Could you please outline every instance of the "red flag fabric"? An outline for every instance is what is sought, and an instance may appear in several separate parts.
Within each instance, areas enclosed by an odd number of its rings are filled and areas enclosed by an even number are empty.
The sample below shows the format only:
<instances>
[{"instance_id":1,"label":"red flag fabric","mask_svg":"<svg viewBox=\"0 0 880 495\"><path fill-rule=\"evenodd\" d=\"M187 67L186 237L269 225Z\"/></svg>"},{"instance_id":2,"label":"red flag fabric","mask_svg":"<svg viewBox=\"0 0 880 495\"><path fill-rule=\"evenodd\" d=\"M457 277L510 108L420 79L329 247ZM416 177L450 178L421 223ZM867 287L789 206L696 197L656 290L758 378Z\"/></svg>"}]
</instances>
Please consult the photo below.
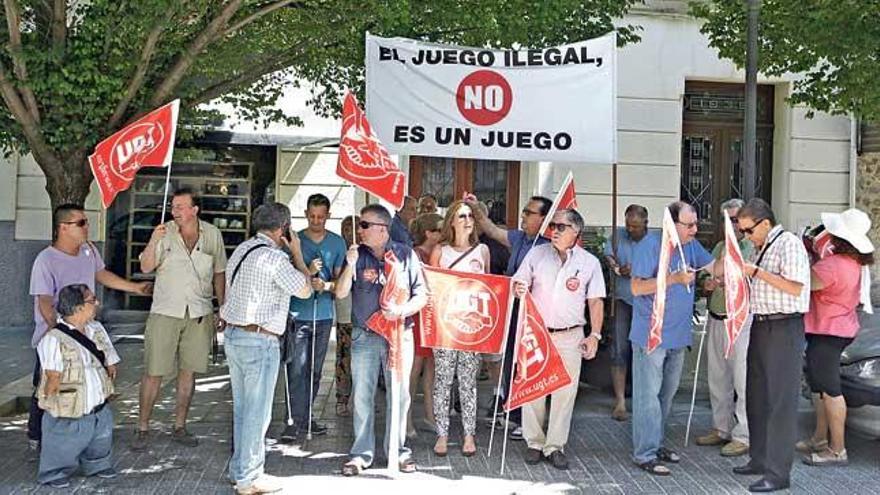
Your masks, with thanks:
<instances>
[{"instance_id":1,"label":"red flag fabric","mask_svg":"<svg viewBox=\"0 0 880 495\"><path fill-rule=\"evenodd\" d=\"M425 265L423 269L428 291L428 302L420 313L421 343L426 347L495 354L502 352L503 345L512 305L511 278L503 276L460 272Z\"/></svg>"},{"instance_id":2,"label":"red flag fabric","mask_svg":"<svg viewBox=\"0 0 880 495\"><path fill-rule=\"evenodd\" d=\"M539 231L541 235L547 238L551 238L552 233L549 229L549 224L557 210L564 209L568 209L577 208L578 204L576 198L575 187L573 181L573 173L569 171L546 216Z\"/></svg>"},{"instance_id":3,"label":"red flag fabric","mask_svg":"<svg viewBox=\"0 0 880 495\"><path fill-rule=\"evenodd\" d=\"M118 193L129 188L138 170L144 167L167 167L171 162L174 146L179 106L179 100L174 100L142 117L102 141L97 145L93 154L88 157L90 167L99 187L104 208L108 208Z\"/></svg>"},{"instance_id":4,"label":"red flag fabric","mask_svg":"<svg viewBox=\"0 0 880 495\"><path fill-rule=\"evenodd\" d=\"M343 109L343 118L336 175L377 196L393 205L396 210L403 207L405 176L391 159L389 154L372 129L363 111L359 106L354 96L349 92L345 97Z\"/></svg>"},{"instance_id":5,"label":"red flag fabric","mask_svg":"<svg viewBox=\"0 0 880 495\"><path fill-rule=\"evenodd\" d=\"M571 379L530 294L528 292L521 300L520 310L522 315L517 335L516 352L517 372L513 380L509 399L504 408L509 411L532 401L542 398L571 383Z\"/></svg>"},{"instance_id":6,"label":"red flag fabric","mask_svg":"<svg viewBox=\"0 0 880 495\"><path fill-rule=\"evenodd\" d=\"M399 305L408 301L410 296L409 289L403 269L402 264L390 249L385 254L384 259L385 263L384 268L385 284L380 295L380 308L386 308L392 305ZM404 330L404 320L389 320L379 311L371 316L366 323L368 328L383 336L389 343L389 369L398 374L402 372L402 362L399 350L401 345L400 341L401 335Z\"/></svg>"},{"instance_id":7,"label":"red flag fabric","mask_svg":"<svg viewBox=\"0 0 880 495\"><path fill-rule=\"evenodd\" d=\"M662 226L661 247L656 282L656 290L654 297L646 351L649 353L656 349L662 342L662 332L666 303L667 275L670 270L670 260L675 249L681 245L675 225L668 208L664 208Z\"/></svg>"},{"instance_id":8,"label":"red flag fabric","mask_svg":"<svg viewBox=\"0 0 880 495\"><path fill-rule=\"evenodd\" d=\"M729 358L736 340L742 331L748 319L750 306L749 287L744 271L744 260L731 222L728 216L724 214L725 220L725 248L723 260L724 266L724 280L726 311L727 316L725 324L728 340L725 352L725 358Z\"/></svg>"}]
</instances>

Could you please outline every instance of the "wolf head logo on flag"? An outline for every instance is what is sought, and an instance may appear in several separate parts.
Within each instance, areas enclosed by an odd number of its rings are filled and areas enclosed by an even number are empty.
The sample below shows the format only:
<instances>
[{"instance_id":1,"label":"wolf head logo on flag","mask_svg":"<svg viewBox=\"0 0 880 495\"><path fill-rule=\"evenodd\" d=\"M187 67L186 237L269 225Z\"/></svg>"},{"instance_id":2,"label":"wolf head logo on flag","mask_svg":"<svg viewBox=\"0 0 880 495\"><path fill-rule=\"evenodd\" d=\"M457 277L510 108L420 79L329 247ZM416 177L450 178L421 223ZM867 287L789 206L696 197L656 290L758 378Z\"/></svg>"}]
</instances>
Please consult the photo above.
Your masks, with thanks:
<instances>
[{"instance_id":1,"label":"wolf head logo on flag","mask_svg":"<svg viewBox=\"0 0 880 495\"><path fill-rule=\"evenodd\" d=\"M665 208L663 216L660 255L656 279L656 290L654 297L647 345L646 349L649 354L662 343L662 335L663 323L666 305L667 275L670 269L670 262L672 255L676 248L680 248L681 244L675 224L668 208Z\"/></svg>"},{"instance_id":2,"label":"wolf head logo on flag","mask_svg":"<svg viewBox=\"0 0 880 495\"><path fill-rule=\"evenodd\" d=\"M744 272L744 260L729 217L725 214L725 248L723 261L724 265L724 278L726 313L727 317L724 322L728 339L724 357L729 358L736 340L742 331L749 317L750 302L748 282Z\"/></svg>"}]
</instances>

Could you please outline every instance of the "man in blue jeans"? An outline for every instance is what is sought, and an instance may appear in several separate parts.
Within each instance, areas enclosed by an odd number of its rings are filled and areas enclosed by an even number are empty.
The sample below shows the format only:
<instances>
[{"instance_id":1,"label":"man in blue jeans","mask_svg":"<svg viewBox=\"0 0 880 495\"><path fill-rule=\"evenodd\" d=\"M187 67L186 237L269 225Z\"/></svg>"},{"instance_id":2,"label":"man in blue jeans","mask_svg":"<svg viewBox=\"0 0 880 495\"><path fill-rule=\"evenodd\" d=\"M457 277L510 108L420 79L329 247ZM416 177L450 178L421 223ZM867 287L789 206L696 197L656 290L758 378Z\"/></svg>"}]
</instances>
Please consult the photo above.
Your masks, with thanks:
<instances>
[{"instance_id":1,"label":"man in blue jeans","mask_svg":"<svg viewBox=\"0 0 880 495\"><path fill-rule=\"evenodd\" d=\"M417 470L410 449L405 446L407 412L410 404L409 379L413 358L412 316L422 309L427 301L427 289L419 260L409 246L391 240L389 233L392 217L382 205L372 204L361 209L357 229L363 243L351 245L346 255L346 264L336 289L336 297L340 299L352 295L351 369L354 407L353 418L355 439L350 451L349 460L342 466L342 475L355 476L372 465L375 458L375 413L374 399L380 370L384 371L385 383L392 384L391 373L387 365L389 346L384 337L366 328L366 323L372 315L380 311L390 320L406 319L401 351L403 367L401 371L399 405L400 421L398 438L389 438L391 427L392 392L390 386L386 392L386 418L384 447L387 454L390 448L398 449L400 472L412 473ZM410 298L406 303L381 309L379 301L385 283L384 270L384 256L390 249L403 264L404 282L408 285ZM353 281L353 266L357 270Z\"/></svg>"},{"instance_id":2,"label":"man in blue jeans","mask_svg":"<svg viewBox=\"0 0 880 495\"><path fill-rule=\"evenodd\" d=\"M714 258L694 239L698 229L697 213L692 206L678 200L668 207L684 252L684 261L676 248L670 259L665 308L662 331L662 343L649 354L646 349L648 340L661 248L661 233L651 233L634 246L632 266L633 319L630 335L633 357L633 461L644 470L654 475L670 475L670 471L664 463L678 463L680 455L664 446L664 432L674 396L678 388L686 349L692 341L692 318L694 303L694 272L700 269L714 271Z\"/></svg>"},{"instance_id":3,"label":"man in blue jeans","mask_svg":"<svg viewBox=\"0 0 880 495\"><path fill-rule=\"evenodd\" d=\"M309 298L312 294L311 286L302 272L307 269L303 261L297 235L288 241L286 236L290 228L290 210L281 203L271 203L258 206L253 215L252 225L257 234L237 247L227 263L226 300L219 314L226 327L224 345L228 363L233 401L233 437L234 451L229 464L229 479L235 483L237 494L246 495L279 491L281 487L264 478L265 447L264 438L269 425L280 360L280 338L285 331L290 297Z\"/></svg>"},{"instance_id":4,"label":"man in blue jeans","mask_svg":"<svg viewBox=\"0 0 880 495\"><path fill-rule=\"evenodd\" d=\"M294 442L302 434L310 431L314 435L326 435L327 427L314 421L310 412L314 399L318 393L322 367L327 351L333 319L334 305L333 291L343 265L346 249L344 240L338 235L326 230L326 222L330 214L330 201L324 194L314 194L308 198L305 214L309 226L298 233L304 261L309 264L305 274L309 279L314 294L310 299L291 298L287 332L283 343L286 347L285 365L287 369L286 384L293 422L285 428L281 436L281 442Z\"/></svg>"}]
</instances>

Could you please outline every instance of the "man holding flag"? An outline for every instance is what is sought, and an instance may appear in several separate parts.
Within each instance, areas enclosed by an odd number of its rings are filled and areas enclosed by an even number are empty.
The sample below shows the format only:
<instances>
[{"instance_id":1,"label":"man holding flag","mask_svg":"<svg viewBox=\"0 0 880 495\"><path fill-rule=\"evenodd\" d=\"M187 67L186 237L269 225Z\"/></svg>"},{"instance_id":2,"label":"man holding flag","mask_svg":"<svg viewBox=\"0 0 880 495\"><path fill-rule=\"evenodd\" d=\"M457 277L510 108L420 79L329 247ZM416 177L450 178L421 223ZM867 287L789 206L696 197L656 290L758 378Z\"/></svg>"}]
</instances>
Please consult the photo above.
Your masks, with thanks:
<instances>
[{"instance_id":1,"label":"man holding flag","mask_svg":"<svg viewBox=\"0 0 880 495\"><path fill-rule=\"evenodd\" d=\"M632 269L633 317L630 338L633 355L633 460L643 470L656 475L671 475L664 462L677 463L681 459L678 454L663 446L664 431L674 395L678 388L687 347L691 345L694 298L694 272L702 268L714 273L714 258L694 239L698 229L697 213L691 205L677 200L665 209L661 235L652 232L634 247Z\"/></svg>"},{"instance_id":2,"label":"man holding flag","mask_svg":"<svg viewBox=\"0 0 880 495\"><path fill-rule=\"evenodd\" d=\"M545 458L557 469L568 469L568 461L563 451L568 439L572 414L577 394L582 359L594 359L601 336L604 313L605 284L599 260L580 246L580 235L585 223L581 216L574 208L556 211L548 227L553 232L551 244L539 246L531 250L514 276L517 294L521 297L530 290L539 311L546 324L552 341L562 358L566 370L572 382L551 394L551 406L546 434L542 428L547 415L544 397L529 402L522 407L523 434L528 446L525 461L529 464L536 464ZM589 306L591 329L589 335L584 336L585 306Z\"/></svg>"},{"instance_id":3,"label":"man holding flag","mask_svg":"<svg viewBox=\"0 0 880 495\"><path fill-rule=\"evenodd\" d=\"M353 244L347 252L346 265L338 281L335 295L338 300L352 295L351 370L354 408L353 417L355 439L350 452L350 459L342 466L342 475L354 476L371 466L374 460L375 442L374 424L375 414L374 398L380 370L384 370L386 384L393 383L391 373L399 373L399 426L397 438L390 438L393 393L390 388L386 393L386 407L385 450L398 449L400 471L408 474L417 470L409 449L405 446L407 410L410 404L409 387L409 375L413 360L412 316L421 310L427 301L427 289L419 260L409 246L390 240L391 215L382 205L370 204L361 209L357 229L364 244ZM402 265L402 282L409 293L409 300L402 304L387 303L380 307L380 300L385 284L385 257L390 250ZM391 349L387 340L381 335L367 328L368 319L380 311L386 319L394 321L404 320L404 331L399 340L400 349ZM386 365L391 351L400 352L401 370L392 370Z\"/></svg>"},{"instance_id":4,"label":"man holding flag","mask_svg":"<svg viewBox=\"0 0 880 495\"><path fill-rule=\"evenodd\" d=\"M734 343L730 355L725 356L729 340L725 323L728 314L726 306L724 279L708 276L703 279L703 287L709 294L706 332L708 337L708 381L713 418L713 430L707 434L696 438L697 445L710 446L724 444L720 455L730 457L743 455L748 452L749 446L748 424L746 414L746 360L751 320L746 321ZM740 199L731 199L721 204L721 213L729 218L734 226L737 222L737 215L745 203ZM754 248L752 242L744 238L744 234L734 227L734 235L744 259L751 258ZM726 254L725 245L726 239L721 239L714 248L712 256L721 261ZM744 289L749 290L743 278Z\"/></svg>"}]
</instances>

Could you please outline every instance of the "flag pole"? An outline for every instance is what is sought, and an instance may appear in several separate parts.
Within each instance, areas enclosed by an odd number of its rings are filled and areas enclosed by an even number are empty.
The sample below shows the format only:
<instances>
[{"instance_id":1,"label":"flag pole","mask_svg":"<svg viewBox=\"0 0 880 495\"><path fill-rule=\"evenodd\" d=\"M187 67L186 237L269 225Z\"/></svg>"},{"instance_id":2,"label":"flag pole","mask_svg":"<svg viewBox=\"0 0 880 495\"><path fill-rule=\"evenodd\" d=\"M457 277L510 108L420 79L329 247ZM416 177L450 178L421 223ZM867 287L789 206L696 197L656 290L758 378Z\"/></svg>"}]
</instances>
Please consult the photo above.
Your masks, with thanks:
<instances>
[{"instance_id":1,"label":"flag pole","mask_svg":"<svg viewBox=\"0 0 880 495\"><path fill-rule=\"evenodd\" d=\"M612 229L611 233L612 255L617 261L618 249L617 215L618 203L618 168L616 160L612 165ZM617 279L616 274L610 274L609 278L611 283L612 293L611 302L610 307L611 316L616 325L616 299Z\"/></svg>"},{"instance_id":2,"label":"flag pole","mask_svg":"<svg viewBox=\"0 0 880 495\"><path fill-rule=\"evenodd\" d=\"M401 359L402 355L401 344L401 337L403 321L400 321L392 337L394 345L389 348L389 367L391 371L391 418L389 431L385 433L388 435L388 471L392 474L399 474L400 427L400 418L401 414L399 401L400 393L400 375L402 372L402 366Z\"/></svg>"},{"instance_id":3,"label":"flag pole","mask_svg":"<svg viewBox=\"0 0 880 495\"><path fill-rule=\"evenodd\" d=\"M514 343L513 361L509 382L507 404L510 404L512 399L511 392L516 370L512 367L516 365L516 360L520 343L520 331L522 326L525 302L525 296L520 298L520 303L517 310L517 328L515 333L516 339ZM508 435L510 408L506 407L504 434L502 442L502 453L500 474L503 476L505 467L506 457L506 451L508 440Z\"/></svg>"},{"instance_id":4,"label":"flag pole","mask_svg":"<svg viewBox=\"0 0 880 495\"><path fill-rule=\"evenodd\" d=\"M163 224L165 221L165 217L167 204L167 200L169 192L171 169L172 164L169 162L166 173L164 192L161 216L159 220L159 224Z\"/></svg>"},{"instance_id":5,"label":"flag pole","mask_svg":"<svg viewBox=\"0 0 880 495\"><path fill-rule=\"evenodd\" d=\"M694 380L691 400L687 423L684 443L684 447L687 448L689 440L690 428L695 405L695 400L697 388L700 364L704 341L706 333L707 333L708 321L710 317L707 313L700 339L694 375Z\"/></svg>"},{"instance_id":6,"label":"flag pole","mask_svg":"<svg viewBox=\"0 0 880 495\"><path fill-rule=\"evenodd\" d=\"M512 314L513 306L513 280L511 277L510 282L510 299L508 302L508 312L506 320L507 324L504 329L505 333L503 341L502 352L502 359L500 365L500 370L499 377L496 386L495 400L492 406L492 419L489 443L487 457L491 458L494 439L495 427L497 420L497 410L500 400L500 394L503 378L503 371L505 366L507 351L506 353L509 335L509 326Z\"/></svg>"}]
</instances>

